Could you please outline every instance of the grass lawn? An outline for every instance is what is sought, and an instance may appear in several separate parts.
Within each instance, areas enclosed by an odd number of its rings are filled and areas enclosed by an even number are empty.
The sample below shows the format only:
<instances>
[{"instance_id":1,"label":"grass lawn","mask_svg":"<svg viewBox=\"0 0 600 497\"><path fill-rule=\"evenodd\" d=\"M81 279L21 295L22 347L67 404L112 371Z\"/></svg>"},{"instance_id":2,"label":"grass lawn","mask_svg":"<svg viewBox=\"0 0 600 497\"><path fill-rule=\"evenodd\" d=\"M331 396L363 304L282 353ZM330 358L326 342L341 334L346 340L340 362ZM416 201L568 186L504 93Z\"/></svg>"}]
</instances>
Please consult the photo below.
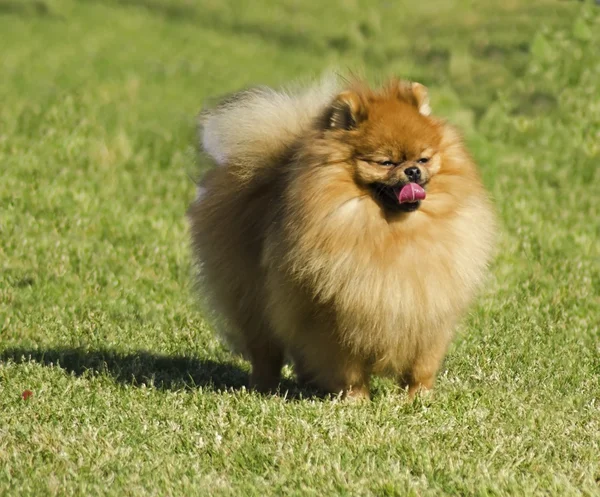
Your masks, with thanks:
<instances>
[{"instance_id":1,"label":"grass lawn","mask_svg":"<svg viewBox=\"0 0 600 497\"><path fill-rule=\"evenodd\" d=\"M378 495L600 495L600 7L591 1L341 0L334 2L287 0L0 0L0 496ZM434 396L408 402L405 393L388 380L375 381L372 402L355 405L313 398L297 388L289 369L280 396L266 397L247 392L248 365L225 351L201 317L191 287L191 266L185 211L194 194L193 176L204 166L196 160L194 116L207 99L253 84L281 84L319 74L330 67L357 70L376 80L394 73L429 85L434 111L462 127L497 206L503 232L489 283L464 323L442 369Z\"/></svg>"}]
</instances>

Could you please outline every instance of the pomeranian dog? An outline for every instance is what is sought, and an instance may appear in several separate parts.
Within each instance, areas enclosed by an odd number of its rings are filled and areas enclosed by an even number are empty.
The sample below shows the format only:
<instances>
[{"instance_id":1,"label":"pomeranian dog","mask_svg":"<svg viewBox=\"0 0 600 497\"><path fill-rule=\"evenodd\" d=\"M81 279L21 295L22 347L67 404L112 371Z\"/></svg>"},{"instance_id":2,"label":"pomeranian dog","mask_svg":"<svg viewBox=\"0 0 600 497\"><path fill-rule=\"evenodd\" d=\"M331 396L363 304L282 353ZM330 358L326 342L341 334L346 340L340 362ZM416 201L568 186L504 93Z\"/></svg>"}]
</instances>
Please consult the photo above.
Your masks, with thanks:
<instances>
[{"instance_id":1,"label":"pomeranian dog","mask_svg":"<svg viewBox=\"0 0 600 497\"><path fill-rule=\"evenodd\" d=\"M198 195L188 212L202 293L230 344L252 362L251 387L263 392L277 388L285 358L292 360L299 382L308 382L326 392L368 399L370 375L392 375L412 396L420 389L431 389L459 319L484 280L493 245L495 218L480 176L458 133L443 121L431 116L427 90L423 85L394 79L377 90L357 81L340 88L336 81L326 80L294 93L261 88L239 92L201 115L201 143L216 165L206 174L198 188Z\"/></svg>"}]
</instances>

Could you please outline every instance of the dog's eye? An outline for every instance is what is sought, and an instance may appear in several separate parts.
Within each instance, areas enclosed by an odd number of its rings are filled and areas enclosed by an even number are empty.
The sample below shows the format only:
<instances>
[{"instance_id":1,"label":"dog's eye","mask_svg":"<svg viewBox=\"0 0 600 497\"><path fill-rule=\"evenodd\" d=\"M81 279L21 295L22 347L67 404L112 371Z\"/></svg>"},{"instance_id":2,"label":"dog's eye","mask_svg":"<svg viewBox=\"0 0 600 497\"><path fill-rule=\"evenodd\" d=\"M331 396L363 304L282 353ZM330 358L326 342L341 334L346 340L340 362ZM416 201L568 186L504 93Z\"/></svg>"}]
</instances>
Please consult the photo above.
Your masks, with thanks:
<instances>
[{"instance_id":1,"label":"dog's eye","mask_svg":"<svg viewBox=\"0 0 600 497\"><path fill-rule=\"evenodd\" d=\"M388 160L384 161L380 161L379 164L383 166L389 167L394 165L395 164L391 161Z\"/></svg>"},{"instance_id":2,"label":"dog's eye","mask_svg":"<svg viewBox=\"0 0 600 497\"><path fill-rule=\"evenodd\" d=\"M418 161L416 162L423 164L427 163L429 160L429 158L426 158L425 157L418 159Z\"/></svg>"}]
</instances>

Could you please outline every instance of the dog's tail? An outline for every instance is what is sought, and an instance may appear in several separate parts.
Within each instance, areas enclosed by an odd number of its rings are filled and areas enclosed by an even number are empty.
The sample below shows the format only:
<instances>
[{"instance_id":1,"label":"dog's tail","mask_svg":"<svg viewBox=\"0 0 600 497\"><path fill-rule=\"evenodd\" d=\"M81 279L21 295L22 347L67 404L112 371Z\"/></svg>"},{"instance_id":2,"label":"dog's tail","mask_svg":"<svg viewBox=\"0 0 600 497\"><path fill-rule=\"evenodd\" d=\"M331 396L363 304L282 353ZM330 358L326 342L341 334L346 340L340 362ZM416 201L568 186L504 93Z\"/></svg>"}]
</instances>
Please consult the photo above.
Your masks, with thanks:
<instances>
[{"instance_id":1,"label":"dog's tail","mask_svg":"<svg viewBox=\"0 0 600 497\"><path fill-rule=\"evenodd\" d=\"M338 84L336 77L327 76L315 85L291 91L277 91L267 87L263 87L242 91L229 97L214 108L203 111L200 115L200 138L203 149L220 165L232 166L239 170L239 174L248 178L253 176L257 170L270 164L284 153L303 131L307 129L317 117L335 97Z\"/></svg>"}]
</instances>

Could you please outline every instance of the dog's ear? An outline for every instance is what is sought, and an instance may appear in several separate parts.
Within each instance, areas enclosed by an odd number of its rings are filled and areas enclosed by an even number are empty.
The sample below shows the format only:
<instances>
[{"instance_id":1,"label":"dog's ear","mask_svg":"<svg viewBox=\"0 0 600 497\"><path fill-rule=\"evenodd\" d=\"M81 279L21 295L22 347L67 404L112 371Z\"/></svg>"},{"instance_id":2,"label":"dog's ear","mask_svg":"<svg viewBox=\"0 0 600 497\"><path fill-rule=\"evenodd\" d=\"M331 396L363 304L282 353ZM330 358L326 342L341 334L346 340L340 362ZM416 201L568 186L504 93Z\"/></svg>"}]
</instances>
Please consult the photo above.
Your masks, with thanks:
<instances>
[{"instance_id":1,"label":"dog's ear","mask_svg":"<svg viewBox=\"0 0 600 497\"><path fill-rule=\"evenodd\" d=\"M387 86L387 91L398 99L416 107L421 114L428 117L431 113L431 108L429 102L428 90L425 86L419 83L415 82L404 81L399 79L392 79Z\"/></svg>"},{"instance_id":2,"label":"dog's ear","mask_svg":"<svg viewBox=\"0 0 600 497\"><path fill-rule=\"evenodd\" d=\"M429 116L431 113L431 109L429 101L429 97L427 88L423 85L416 82L411 83L411 88L417 108L422 115Z\"/></svg>"},{"instance_id":3,"label":"dog's ear","mask_svg":"<svg viewBox=\"0 0 600 497\"><path fill-rule=\"evenodd\" d=\"M338 95L330 107L327 117L327 125L330 129L351 130L356 128L366 117L366 108L359 94L351 90L347 90Z\"/></svg>"}]
</instances>

